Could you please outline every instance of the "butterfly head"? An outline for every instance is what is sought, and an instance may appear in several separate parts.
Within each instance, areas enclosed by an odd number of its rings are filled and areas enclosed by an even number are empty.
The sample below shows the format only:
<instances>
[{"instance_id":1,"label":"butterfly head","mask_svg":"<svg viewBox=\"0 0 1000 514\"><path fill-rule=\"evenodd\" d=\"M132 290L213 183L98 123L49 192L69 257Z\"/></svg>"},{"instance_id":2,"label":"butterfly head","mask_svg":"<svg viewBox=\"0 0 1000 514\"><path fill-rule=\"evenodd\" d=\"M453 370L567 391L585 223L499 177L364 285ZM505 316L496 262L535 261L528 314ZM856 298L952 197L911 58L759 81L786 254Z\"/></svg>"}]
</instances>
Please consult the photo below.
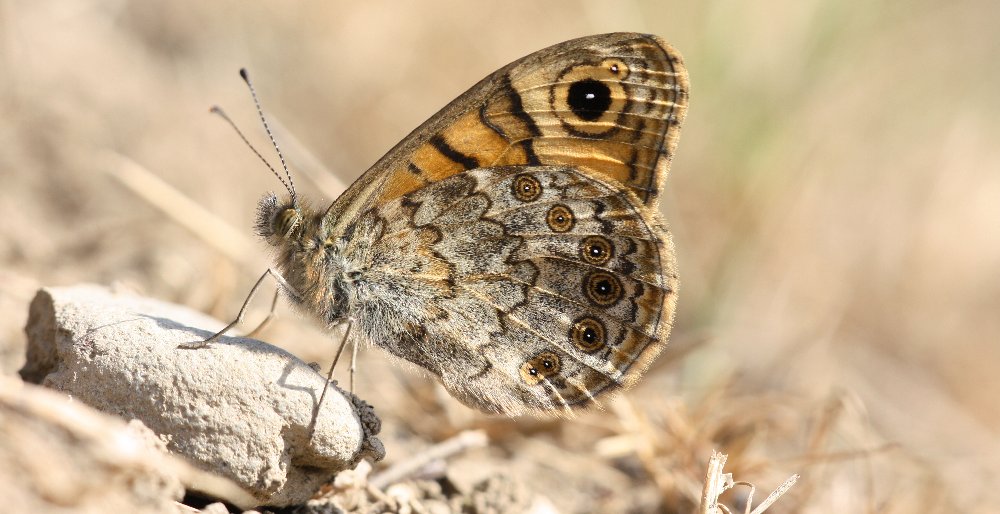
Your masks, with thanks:
<instances>
[{"instance_id":1,"label":"butterfly head","mask_svg":"<svg viewBox=\"0 0 1000 514\"><path fill-rule=\"evenodd\" d=\"M257 214L256 233L270 244L277 246L286 241L297 239L302 234L304 217L302 209L293 197L285 202L280 202L274 192L269 192L259 201Z\"/></svg>"},{"instance_id":2,"label":"butterfly head","mask_svg":"<svg viewBox=\"0 0 1000 514\"><path fill-rule=\"evenodd\" d=\"M307 204L299 203L293 195L280 200L274 193L267 193L258 204L256 231L275 252L275 263L278 271L294 293L289 295L293 305L297 305L324 322L334 324L344 318L345 300L345 265L341 254L342 248L335 245L323 220L322 214Z\"/></svg>"}]
</instances>

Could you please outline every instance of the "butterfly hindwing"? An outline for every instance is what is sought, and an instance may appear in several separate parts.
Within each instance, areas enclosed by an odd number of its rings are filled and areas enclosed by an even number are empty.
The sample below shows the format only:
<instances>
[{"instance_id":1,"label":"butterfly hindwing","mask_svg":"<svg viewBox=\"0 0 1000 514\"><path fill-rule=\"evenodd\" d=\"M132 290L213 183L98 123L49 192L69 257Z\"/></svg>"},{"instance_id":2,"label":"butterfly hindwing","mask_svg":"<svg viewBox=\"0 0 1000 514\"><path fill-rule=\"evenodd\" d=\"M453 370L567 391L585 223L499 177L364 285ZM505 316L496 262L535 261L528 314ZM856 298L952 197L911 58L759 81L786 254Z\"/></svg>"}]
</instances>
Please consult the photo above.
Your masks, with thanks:
<instances>
[{"instance_id":1,"label":"butterfly hindwing","mask_svg":"<svg viewBox=\"0 0 1000 514\"><path fill-rule=\"evenodd\" d=\"M507 166L475 169L457 174L412 192L364 214L363 224L381 227L377 244L362 249L366 256L348 254L350 258L372 263L371 276L392 276L377 283L394 285L383 289L368 288L359 298L361 327L375 344L436 374L454 397L482 411L511 414L527 411L564 411L587 404L604 391L632 384L664 346L674 310L676 281L670 238L661 225L642 214L629 193L568 166Z\"/></svg>"}]
</instances>

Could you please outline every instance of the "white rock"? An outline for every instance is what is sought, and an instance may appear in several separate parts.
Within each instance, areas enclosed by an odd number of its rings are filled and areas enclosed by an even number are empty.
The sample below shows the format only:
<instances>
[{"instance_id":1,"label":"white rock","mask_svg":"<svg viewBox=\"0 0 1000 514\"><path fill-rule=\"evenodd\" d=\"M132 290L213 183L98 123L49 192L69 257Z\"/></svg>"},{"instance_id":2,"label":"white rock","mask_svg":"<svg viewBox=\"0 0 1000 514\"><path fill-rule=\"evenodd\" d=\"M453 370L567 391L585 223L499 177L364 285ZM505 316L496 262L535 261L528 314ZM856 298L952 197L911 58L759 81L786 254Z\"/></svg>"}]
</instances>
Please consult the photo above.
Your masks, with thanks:
<instances>
[{"instance_id":1,"label":"white rock","mask_svg":"<svg viewBox=\"0 0 1000 514\"><path fill-rule=\"evenodd\" d=\"M129 294L117 294L96 286L40 289L31 305L27 330L29 336L27 365L20 371L23 378L63 391L97 409L129 419L139 419L167 442L168 449L184 456L198 467L228 477L244 487L264 505L284 506L304 503L322 484L329 482L338 471L350 469L363 458L381 459L385 451L376 436L380 422L366 403L331 385L312 427L315 409L326 379L291 354L255 339L224 337L201 350L184 349L180 346L202 340L223 324L187 308Z\"/></svg>"}]
</instances>

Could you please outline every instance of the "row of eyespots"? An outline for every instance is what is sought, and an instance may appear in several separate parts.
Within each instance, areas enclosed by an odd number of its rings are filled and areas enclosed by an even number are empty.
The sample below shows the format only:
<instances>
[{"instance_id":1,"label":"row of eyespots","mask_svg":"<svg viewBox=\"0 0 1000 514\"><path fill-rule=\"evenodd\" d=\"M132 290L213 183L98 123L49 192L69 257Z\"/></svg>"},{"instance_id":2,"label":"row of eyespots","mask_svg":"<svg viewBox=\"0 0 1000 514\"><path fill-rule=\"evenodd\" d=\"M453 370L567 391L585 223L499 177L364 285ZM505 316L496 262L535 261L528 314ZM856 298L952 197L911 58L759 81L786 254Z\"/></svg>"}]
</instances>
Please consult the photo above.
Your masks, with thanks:
<instances>
[{"instance_id":1,"label":"row of eyespots","mask_svg":"<svg viewBox=\"0 0 1000 514\"><path fill-rule=\"evenodd\" d=\"M586 238L581 242L580 251L581 258L588 263L596 265L606 264L614 255L614 247L611 241L599 235L594 235ZM569 232L575 225L576 221L575 216L571 208L562 204L556 204L546 212L546 223L553 232L560 233ZM538 199L542 193L542 185L536 178L529 174L518 174L512 182L512 193L519 201L528 202Z\"/></svg>"},{"instance_id":2,"label":"row of eyespots","mask_svg":"<svg viewBox=\"0 0 1000 514\"><path fill-rule=\"evenodd\" d=\"M515 176L511 184L511 192L516 199L523 202L530 202L542 197L543 187L539 180L530 174L523 173ZM575 217L571 209L567 205L558 204L550 208L546 215L546 223L553 232L564 233L569 231L575 226Z\"/></svg>"},{"instance_id":3,"label":"row of eyespots","mask_svg":"<svg viewBox=\"0 0 1000 514\"><path fill-rule=\"evenodd\" d=\"M584 295L594 304L601 307L609 307L620 301L625 291L619 279L612 274L602 271L589 273L584 279L583 284ZM601 321L591 316L584 316L577 319L571 327L568 336L571 343L580 350L589 353L597 352L608 344L607 330ZM525 362L522 366L520 372L523 380L530 385L535 385L559 373L561 366L561 361L555 353L547 351L539 354Z\"/></svg>"},{"instance_id":4,"label":"row of eyespots","mask_svg":"<svg viewBox=\"0 0 1000 514\"><path fill-rule=\"evenodd\" d=\"M542 352L527 361L521 366L520 373L524 382L530 385L535 385L549 378L558 374L561 368L561 360L557 355L551 352Z\"/></svg>"},{"instance_id":5,"label":"row of eyespots","mask_svg":"<svg viewBox=\"0 0 1000 514\"><path fill-rule=\"evenodd\" d=\"M601 307L610 307L620 300L624 292L621 282L615 275L601 270L590 274L584 279L583 294L594 304ZM581 260L594 265L604 265L614 256L614 245L610 240L598 235L591 235L582 240L579 249ZM571 231L576 222L575 216L570 207L562 204L556 204L547 211L545 220L549 228L555 233L565 233ZM523 173L514 177L511 187L513 195L518 199L525 202L536 200L542 193L542 186L539 180L530 174Z\"/></svg>"},{"instance_id":6,"label":"row of eyespots","mask_svg":"<svg viewBox=\"0 0 1000 514\"><path fill-rule=\"evenodd\" d=\"M607 332L603 323L594 317L582 316L575 321L569 332L569 338L574 345L581 350L588 353L593 353L605 347L607 343ZM520 372L523 381L530 385L535 385L559 374L561 370L561 358L551 351L543 351L522 364Z\"/></svg>"},{"instance_id":7,"label":"row of eyespots","mask_svg":"<svg viewBox=\"0 0 1000 514\"><path fill-rule=\"evenodd\" d=\"M583 79L571 84L567 92L567 102L576 116L587 121L595 121L610 107L610 89L600 82L592 79ZM622 298L624 289L619 279L610 273L599 271L587 275L583 282L583 293L593 303L602 307L612 306ZM570 341L581 350L589 353L601 350L607 343L607 332L603 323L591 316L583 316L575 321L569 332ZM528 385L536 385L560 373L561 361L557 354L545 350L525 362L520 369L522 378ZM595 235L582 240L579 249L581 258L589 264L604 265L614 257L614 244L606 238ZM538 199L542 193L541 183L534 177L528 174L519 174L512 183L512 192L519 201L528 202ZM562 233L570 231L575 224L575 216L568 206L558 204L549 209L546 215L546 223L553 232ZM603 63L618 79L623 79L629 75L628 67L621 61L611 60Z\"/></svg>"}]
</instances>

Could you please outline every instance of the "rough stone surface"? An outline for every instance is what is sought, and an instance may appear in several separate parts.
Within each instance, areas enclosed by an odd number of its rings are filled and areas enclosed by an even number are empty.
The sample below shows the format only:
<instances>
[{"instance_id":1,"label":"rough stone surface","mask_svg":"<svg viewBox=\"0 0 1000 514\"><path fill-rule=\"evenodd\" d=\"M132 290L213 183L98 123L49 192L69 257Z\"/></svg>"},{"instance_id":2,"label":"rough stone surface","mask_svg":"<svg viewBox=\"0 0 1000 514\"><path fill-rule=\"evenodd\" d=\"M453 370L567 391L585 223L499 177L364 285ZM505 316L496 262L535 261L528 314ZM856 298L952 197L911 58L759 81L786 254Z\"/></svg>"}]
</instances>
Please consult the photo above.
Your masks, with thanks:
<instances>
[{"instance_id":1,"label":"rough stone surface","mask_svg":"<svg viewBox=\"0 0 1000 514\"><path fill-rule=\"evenodd\" d=\"M63 395L7 377L0 377L0 496L2 512L91 513L123 512L146 513L181 513L178 503L184 491L176 471L175 459L161 450L156 442L142 432L142 425L131 425L96 411Z\"/></svg>"},{"instance_id":2,"label":"rough stone surface","mask_svg":"<svg viewBox=\"0 0 1000 514\"><path fill-rule=\"evenodd\" d=\"M102 411L128 419L139 419L167 442L167 447L204 469L228 477L244 487L264 505L281 506L301 504L340 470L352 468L362 458L380 459L385 453L376 435L380 425L367 403L331 385L316 417L314 411L326 379L287 352L253 339L225 337L202 349L185 349L181 346L203 340L223 324L184 307L127 294L117 294L96 286L40 289L32 303L28 323L28 358L21 377L62 391Z\"/></svg>"}]
</instances>

